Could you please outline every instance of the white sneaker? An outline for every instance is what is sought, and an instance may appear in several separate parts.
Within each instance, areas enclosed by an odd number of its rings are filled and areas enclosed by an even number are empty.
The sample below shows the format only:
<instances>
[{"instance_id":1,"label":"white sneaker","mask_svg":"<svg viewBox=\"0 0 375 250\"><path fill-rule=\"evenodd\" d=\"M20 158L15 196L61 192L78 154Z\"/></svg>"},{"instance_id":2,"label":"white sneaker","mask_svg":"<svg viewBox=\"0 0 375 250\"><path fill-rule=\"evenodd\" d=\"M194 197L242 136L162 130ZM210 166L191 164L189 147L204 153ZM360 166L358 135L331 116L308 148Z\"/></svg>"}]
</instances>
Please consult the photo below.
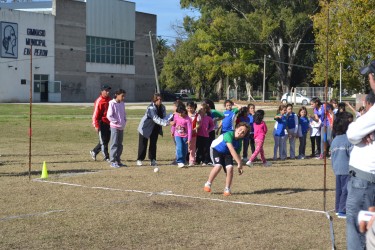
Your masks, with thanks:
<instances>
[{"instance_id":1,"label":"white sneaker","mask_svg":"<svg viewBox=\"0 0 375 250\"><path fill-rule=\"evenodd\" d=\"M246 162L246 165L250 167L254 165L253 164L250 160Z\"/></svg>"},{"instance_id":2,"label":"white sneaker","mask_svg":"<svg viewBox=\"0 0 375 250\"><path fill-rule=\"evenodd\" d=\"M138 166L142 166L142 161L138 160L137 159L136 165Z\"/></svg>"},{"instance_id":3,"label":"white sneaker","mask_svg":"<svg viewBox=\"0 0 375 250\"><path fill-rule=\"evenodd\" d=\"M263 165L264 167L268 167L272 166L272 163L267 161L268 162L263 163Z\"/></svg>"},{"instance_id":4,"label":"white sneaker","mask_svg":"<svg viewBox=\"0 0 375 250\"><path fill-rule=\"evenodd\" d=\"M150 165L153 166L157 166L157 164L156 160L151 160L151 161Z\"/></svg>"},{"instance_id":5,"label":"white sneaker","mask_svg":"<svg viewBox=\"0 0 375 250\"><path fill-rule=\"evenodd\" d=\"M185 164L183 163L178 163L177 166L178 164L178 168L184 168L185 166Z\"/></svg>"}]
</instances>

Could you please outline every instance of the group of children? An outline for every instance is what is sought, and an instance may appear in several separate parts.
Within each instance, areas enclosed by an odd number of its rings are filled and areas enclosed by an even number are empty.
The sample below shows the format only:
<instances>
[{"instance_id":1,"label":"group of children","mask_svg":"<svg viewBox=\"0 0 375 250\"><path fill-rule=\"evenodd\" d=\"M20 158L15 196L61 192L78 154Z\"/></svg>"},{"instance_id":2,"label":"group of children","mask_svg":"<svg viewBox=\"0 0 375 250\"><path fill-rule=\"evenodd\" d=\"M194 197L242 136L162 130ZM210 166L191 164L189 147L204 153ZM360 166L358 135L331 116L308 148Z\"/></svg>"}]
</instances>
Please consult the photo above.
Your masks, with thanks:
<instances>
[{"instance_id":1,"label":"group of children","mask_svg":"<svg viewBox=\"0 0 375 250\"><path fill-rule=\"evenodd\" d=\"M176 157L175 161L178 167L182 168L199 164L213 166L204 188L205 192L211 192L211 185L222 168L226 174L226 185L224 191L225 196L229 196L233 175L233 161L237 163L239 174L242 174L244 163L251 167L259 155L264 166L268 167L272 164L266 160L263 147L268 129L264 119L265 113L262 109L255 111L255 105L240 106L229 100L224 101L225 111L221 113L215 109L214 105L211 101L207 100L200 104L199 110L195 102L190 101L185 104L181 101L175 101L174 106L174 111L167 120L172 121L171 132L176 148ZM323 105L318 98L312 98L311 103L313 114L308 114L306 107L302 106L296 115L293 111L293 104L282 105L278 107L273 131L274 145L273 161L279 159L283 160L287 159L287 141L289 141L289 153L290 159L295 159L295 140L299 138L298 159L305 159L307 133L310 131L312 157L322 158L323 154L331 148L333 170L336 175L336 212L340 215L345 214L346 186L348 175L347 171L351 146L345 136L349 123L353 120L353 116L344 110L346 105L333 100L329 103ZM107 117L110 122L111 135L110 154L110 163L112 167L119 167L124 166L121 162L123 131L126 124L126 117L124 100L126 92L120 89L115 92L115 98L109 102ZM365 102L372 105L375 98L368 97ZM248 159L248 149L250 145L252 154ZM325 150L322 145L328 145ZM215 136L215 130L218 137Z\"/></svg>"}]
</instances>

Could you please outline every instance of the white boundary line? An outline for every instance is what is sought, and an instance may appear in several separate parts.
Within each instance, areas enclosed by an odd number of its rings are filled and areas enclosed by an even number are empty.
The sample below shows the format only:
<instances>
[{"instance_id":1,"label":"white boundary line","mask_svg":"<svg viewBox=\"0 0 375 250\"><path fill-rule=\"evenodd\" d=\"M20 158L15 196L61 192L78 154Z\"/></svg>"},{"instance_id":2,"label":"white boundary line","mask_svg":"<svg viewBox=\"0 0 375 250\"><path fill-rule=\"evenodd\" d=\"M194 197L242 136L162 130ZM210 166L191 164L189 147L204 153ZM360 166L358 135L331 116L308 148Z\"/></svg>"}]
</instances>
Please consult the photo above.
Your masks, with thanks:
<instances>
[{"instance_id":1,"label":"white boundary line","mask_svg":"<svg viewBox=\"0 0 375 250\"><path fill-rule=\"evenodd\" d=\"M281 209L292 210L306 212L310 212L323 214L327 215L326 211L307 209L291 207L284 206L280 206L265 204L249 202L237 201L224 200L215 198L209 198L193 196L185 195L174 194L169 191L157 192L153 192L137 190L131 190L114 188L102 187L93 187L77 184L62 182L50 181L38 179L34 179L33 181L52 184L61 185L80 187L87 188L104 190L117 191L131 192L136 193L146 194L150 196L155 195L168 196L186 198L190 199L203 200L213 201L225 203L245 205L249 205Z\"/></svg>"}]
</instances>

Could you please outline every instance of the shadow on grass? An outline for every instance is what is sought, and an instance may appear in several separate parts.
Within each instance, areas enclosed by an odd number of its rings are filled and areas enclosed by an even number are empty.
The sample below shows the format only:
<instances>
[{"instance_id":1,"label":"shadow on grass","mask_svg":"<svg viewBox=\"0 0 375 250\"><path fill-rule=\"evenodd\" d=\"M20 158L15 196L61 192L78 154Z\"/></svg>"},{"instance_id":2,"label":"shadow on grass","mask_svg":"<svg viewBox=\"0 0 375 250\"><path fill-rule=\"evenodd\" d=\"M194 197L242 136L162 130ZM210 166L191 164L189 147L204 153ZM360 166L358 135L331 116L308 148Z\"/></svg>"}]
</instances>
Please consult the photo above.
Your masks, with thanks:
<instances>
[{"instance_id":1,"label":"shadow on grass","mask_svg":"<svg viewBox=\"0 0 375 250\"><path fill-rule=\"evenodd\" d=\"M107 164L107 162L103 160L104 161L100 161L82 160L60 160L62 161L57 160L55 161L46 161L47 165L56 164L65 164L84 163L88 163L101 162ZM0 166L4 166L19 165L23 166L24 165L28 165L28 163L23 161L9 161L5 162L0 162ZM42 166L43 162L37 163L32 162L32 165L38 165L38 164Z\"/></svg>"},{"instance_id":2,"label":"shadow on grass","mask_svg":"<svg viewBox=\"0 0 375 250\"><path fill-rule=\"evenodd\" d=\"M100 170L84 169L73 169L71 170L48 170L48 174L50 175L59 174L68 174L87 173L95 173L99 171ZM8 173L0 173L0 177L15 177L28 176L29 174L29 172L27 170L26 172L22 172L14 173L16 172ZM41 171L31 171L31 175L41 175Z\"/></svg>"},{"instance_id":3,"label":"shadow on grass","mask_svg":"<svg viewBox=\"0 0 375 250\"><path fill-rule=\"evenodd\" d=\"M250 195L269 194L287 195L294 194L304 192L322 192L325 190L321 189L313 189L295 188L276 188L272 189L267 189L259 190L252 192L244 192L234 193L232 194L239 195ZM333 189L326 189L326 191L336 191Z\"/></svg>"}]
</instances>

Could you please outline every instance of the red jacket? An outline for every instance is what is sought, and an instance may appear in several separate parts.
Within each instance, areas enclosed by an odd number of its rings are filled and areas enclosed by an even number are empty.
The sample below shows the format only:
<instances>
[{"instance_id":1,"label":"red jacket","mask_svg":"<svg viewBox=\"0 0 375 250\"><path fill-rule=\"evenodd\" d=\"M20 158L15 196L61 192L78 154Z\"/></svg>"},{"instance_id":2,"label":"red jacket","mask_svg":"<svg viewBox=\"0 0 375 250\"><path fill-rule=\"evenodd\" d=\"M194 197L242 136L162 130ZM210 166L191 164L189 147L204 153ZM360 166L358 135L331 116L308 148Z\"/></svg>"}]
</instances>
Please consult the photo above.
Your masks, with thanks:
<instances>
[{"instance_id":1,"label":"red jacket","mask_svg":"<svg viewBox=\"0 0 375 250\"><path fill-rule=\"evenodd\" d=\"M107 124L110 124L109 120L107 118L107 112L109 104L110 98L111 97L106 97L106 98L100 95L96 100L94 103L94 110L92 118L92 123L95 128L99 128L99 122L101 121Z\"/></svg>"}]
</instances>

